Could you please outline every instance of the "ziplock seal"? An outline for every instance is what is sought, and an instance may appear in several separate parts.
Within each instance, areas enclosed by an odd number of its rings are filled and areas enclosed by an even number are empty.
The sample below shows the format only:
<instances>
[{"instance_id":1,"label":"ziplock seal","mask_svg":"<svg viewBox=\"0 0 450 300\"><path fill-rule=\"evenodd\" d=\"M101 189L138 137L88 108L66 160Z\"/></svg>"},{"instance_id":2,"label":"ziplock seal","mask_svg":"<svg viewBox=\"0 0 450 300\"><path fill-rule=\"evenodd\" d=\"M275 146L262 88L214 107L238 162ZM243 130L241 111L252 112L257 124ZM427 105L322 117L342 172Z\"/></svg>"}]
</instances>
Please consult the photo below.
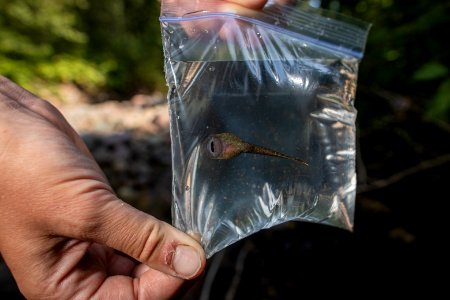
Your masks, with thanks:
<instances>
[{"instance_id":1,"label":"ziplock seal","mask_svg":"<svg viewBox=\"0 0 450 300\"><path fill-rule=\"evenodd\" d=\"M232 18L267 28L303 41L312 45L340 53L346 56L350 56L358 59L362 59L370 24L348 17L324 11L325 10L317 10L322 14L317 14L315 10L311 11L307 11L302 8L295 8L275 5L256 14L256 17L250 17L233 13L223 12L199 11L184 14L183 16L161 16L159 21L169 23L180 22L184 22L214 18ZM329 16L333 14L333 18Z\"/></svg>"}]
</instances>

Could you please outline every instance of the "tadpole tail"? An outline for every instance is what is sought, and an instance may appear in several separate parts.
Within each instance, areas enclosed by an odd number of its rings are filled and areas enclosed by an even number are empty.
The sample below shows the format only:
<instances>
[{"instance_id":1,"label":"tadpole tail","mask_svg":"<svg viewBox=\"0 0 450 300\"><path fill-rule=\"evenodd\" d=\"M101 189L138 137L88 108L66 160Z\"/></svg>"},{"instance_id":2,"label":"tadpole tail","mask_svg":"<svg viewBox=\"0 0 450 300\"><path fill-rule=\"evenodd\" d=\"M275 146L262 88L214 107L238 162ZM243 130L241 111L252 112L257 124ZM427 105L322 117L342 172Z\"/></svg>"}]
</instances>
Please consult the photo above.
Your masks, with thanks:
<instances>
[{"instance_id":1,"label":"tadpole tail","mask_svg":"<svg viewBox=\"0 0 450 300\"><path fill-rule=\"evenodd\" d=\"M251 144L248 144L248 146L245 152L248 153L253 153L262 155L266 155L275 157L279 157L291 160L309 167L309 164L305 161L299 158L287 155L283 153L264 147Z\"/></svg>"}]
</instances>

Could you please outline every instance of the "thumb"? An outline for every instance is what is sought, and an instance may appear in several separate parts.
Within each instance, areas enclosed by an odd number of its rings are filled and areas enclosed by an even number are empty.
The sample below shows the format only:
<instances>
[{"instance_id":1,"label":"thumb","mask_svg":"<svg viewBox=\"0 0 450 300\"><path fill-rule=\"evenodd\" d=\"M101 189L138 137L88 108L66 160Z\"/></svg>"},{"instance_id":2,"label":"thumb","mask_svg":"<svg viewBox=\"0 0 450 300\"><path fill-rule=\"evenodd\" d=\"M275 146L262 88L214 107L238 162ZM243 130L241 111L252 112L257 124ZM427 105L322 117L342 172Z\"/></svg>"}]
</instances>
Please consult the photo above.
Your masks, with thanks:
<instances>
[{"instance_id":1,"label":"thumb","mask_svg":"<svg viewBox=\"0 0 450 300\"><path fill-rule=\"evenodd\" d=\"M118 199L114 197L115 199L108 201L98 210L97 208L93 222L91 214L89 225L81 230L81 239L88 240L99 243L120 251L153 268L167 274L185 279L190 279L199 275L203 270L205 266L205 255L201 245L188 235L182 232L166 223L155 218L140 211Z\"/></svg>"}]
</instances>

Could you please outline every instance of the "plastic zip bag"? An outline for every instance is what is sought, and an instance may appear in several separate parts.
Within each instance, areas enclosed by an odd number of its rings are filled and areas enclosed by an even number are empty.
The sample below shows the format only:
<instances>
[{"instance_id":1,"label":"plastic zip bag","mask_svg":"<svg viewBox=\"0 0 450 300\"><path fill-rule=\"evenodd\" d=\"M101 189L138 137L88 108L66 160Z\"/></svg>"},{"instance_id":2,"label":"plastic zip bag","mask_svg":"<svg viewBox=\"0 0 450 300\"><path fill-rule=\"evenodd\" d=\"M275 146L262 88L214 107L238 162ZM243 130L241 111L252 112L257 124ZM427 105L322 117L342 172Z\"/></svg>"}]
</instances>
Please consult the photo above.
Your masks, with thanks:
<instances>
[{"instance_id":1,"label":"plastic zip bag","mask_svg":"<svg viewBox=\"0 0 450 300\"><path fill-rule=\"evenodd\" d=\"M356 185L355 162L355 124L356 112L354 105L358 65L363 53L369 26L365 23L340 16L335 18L323 11L312 11L301 4L296 6L278 5L270 1L261 11L250 10L222 1L188 1L162 0L161 22L165 60L166 79L169 89L173 170L173 225L200 239L208 257L227 246L259 230L292 220L322 223L352 230Z\"/></svg>"}]
</instances>

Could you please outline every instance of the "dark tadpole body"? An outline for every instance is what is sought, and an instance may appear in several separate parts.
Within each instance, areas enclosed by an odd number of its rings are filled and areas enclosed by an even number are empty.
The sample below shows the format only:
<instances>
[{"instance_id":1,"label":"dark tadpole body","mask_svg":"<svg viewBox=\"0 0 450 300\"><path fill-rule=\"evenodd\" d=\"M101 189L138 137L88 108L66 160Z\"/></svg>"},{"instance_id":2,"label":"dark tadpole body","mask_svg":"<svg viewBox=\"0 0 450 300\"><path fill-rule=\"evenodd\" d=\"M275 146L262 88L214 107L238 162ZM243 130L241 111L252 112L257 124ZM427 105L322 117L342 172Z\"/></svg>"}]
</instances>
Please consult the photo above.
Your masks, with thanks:
<instances>
[{"instance_id":1,"label":"dark tadpole body","mask_svg":"<svg viewBox=\"0 0 450 300\"><path fill-rule=\"evenodd\" d=\"M244 141L237 136L233 134L229 133L222 133L209 136L206 142L207 151L212 159L230 159L239 155L243 153L249 153L272 156L277 157L288 159L302 164L308 166L307 162L301 159L287 155L265 147L255 145Z\"/></svg>"}]
</instances>

